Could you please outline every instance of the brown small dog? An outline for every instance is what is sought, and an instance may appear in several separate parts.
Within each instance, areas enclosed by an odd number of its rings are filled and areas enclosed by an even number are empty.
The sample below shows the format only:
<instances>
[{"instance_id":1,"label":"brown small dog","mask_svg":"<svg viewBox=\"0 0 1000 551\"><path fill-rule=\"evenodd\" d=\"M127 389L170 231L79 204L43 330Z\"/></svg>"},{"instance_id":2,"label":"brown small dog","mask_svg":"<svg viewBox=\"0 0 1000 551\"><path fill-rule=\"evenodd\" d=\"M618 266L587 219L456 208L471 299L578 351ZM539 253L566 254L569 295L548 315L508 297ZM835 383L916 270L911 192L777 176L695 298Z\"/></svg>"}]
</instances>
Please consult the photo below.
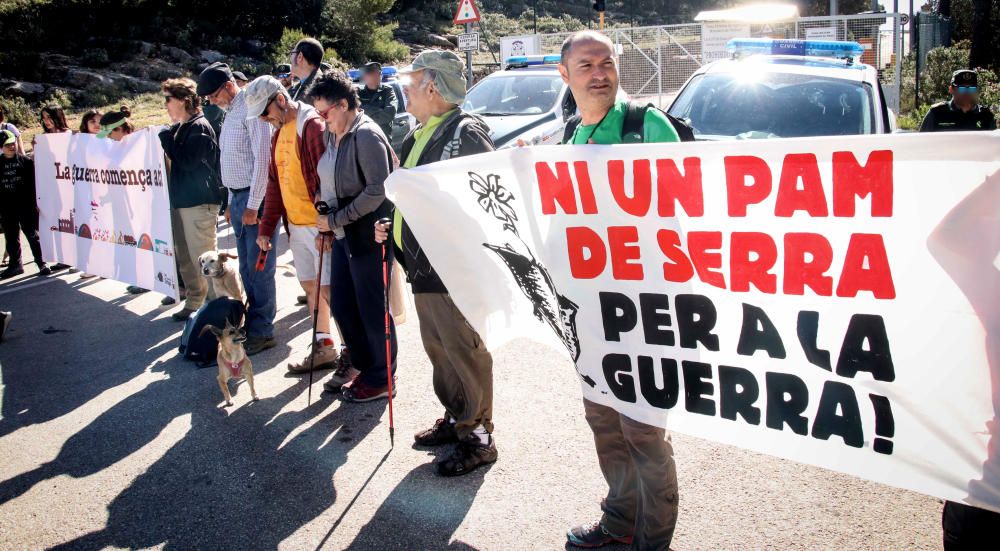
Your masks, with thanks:
<instances>
[{"instance_id":1,"label":"brown small dog","mask_svg":"<svg viewBox=\"0 0 1000 551\"><path fill-rule=\"evenodd\" d=\"M218 382L227 406L232 406L231 396L228 386L229 378L245 378L249 386L253 402L258 400L254 385L252 364L243 347L243 343L246 339L245 331L234 327L227 321L226 328L221 330L211 325L205 325L200 334L210 331L218 338Z\"/></svg>"}]
</instances>

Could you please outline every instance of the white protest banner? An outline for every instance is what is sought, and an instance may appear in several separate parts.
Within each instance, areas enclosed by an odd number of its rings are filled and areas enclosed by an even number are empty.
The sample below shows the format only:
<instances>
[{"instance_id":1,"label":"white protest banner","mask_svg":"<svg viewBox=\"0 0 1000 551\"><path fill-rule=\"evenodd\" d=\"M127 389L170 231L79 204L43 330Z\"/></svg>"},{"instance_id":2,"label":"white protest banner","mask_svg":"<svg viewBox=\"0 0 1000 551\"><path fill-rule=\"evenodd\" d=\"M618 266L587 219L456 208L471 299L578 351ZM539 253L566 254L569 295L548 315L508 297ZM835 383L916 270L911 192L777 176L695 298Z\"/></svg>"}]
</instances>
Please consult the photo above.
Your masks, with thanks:
<instances>
[{"instance_id":1,"label":"white protest banner","mask_svg":"<svg viewBox=\"0 0 1000 551\"><path fill-rule=\"evenodd\" d=\"M1000 248L1000 132L953 135L908 135L610 146L558 146L525 148L453 160L392 174L387 189L463 313L492 349L517 337L561 342L575 361L586 399L608 405L632 418L696 436L810 464L947 499L1000 510L1000 420L1000 273L994 263Z\"/></svg>"},{"instance_id":2,"label":"white protest banner","mask_svg":"<svg viewBox=\"0 0 1000 551\"><path fill-rule=\"evenodd\" d=\"M36 192L39 211L40 239L45 260L70 264L85 272L131 284L177 298L178 290L163 153L157 134L161 127L150 127L131 134L120 142L91 135L66 133L39 135L35 150Z\"/></svg>"}]
</instances>

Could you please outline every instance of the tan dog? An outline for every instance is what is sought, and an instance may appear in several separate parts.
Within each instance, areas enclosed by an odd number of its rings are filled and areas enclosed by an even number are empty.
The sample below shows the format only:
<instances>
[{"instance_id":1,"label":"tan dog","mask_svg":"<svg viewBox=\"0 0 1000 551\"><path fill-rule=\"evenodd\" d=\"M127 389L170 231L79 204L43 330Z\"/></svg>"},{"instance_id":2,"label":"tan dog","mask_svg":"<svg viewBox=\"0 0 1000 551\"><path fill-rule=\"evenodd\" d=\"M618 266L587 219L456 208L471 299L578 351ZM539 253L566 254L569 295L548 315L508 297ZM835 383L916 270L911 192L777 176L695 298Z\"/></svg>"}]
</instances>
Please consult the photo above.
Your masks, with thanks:
<instances>
[{"instance_id":1,"label":"tan dog","mask_svg":"<svg viewBox=\"0 0 1000 551\"><path fill-rule=\"evenodd\" d=\"M226 264L227 260L238 258L225 252L208 251L199 256L199 262L203 276L207 279L218 297L227 296L244 302L243 288L236 270Z\"/></svg>"},{"instance_id":2,"label":"tan dog","mask_svg":"<svg viewBox=\"0 0 1000 551\"><path fill-rule=\"evenodd\" d=\"M231 396L228 386L229 378L245 378L249 386L253 402L258 400L254 385L252 364L246 353L242 343L247 339L244 331L234 327L227 321L225 329L221 330L211 325L207 325L201 330L201 335L210 330L218 339L218 382L227 406L232 406Z\"/></svg>"}]
</instances>

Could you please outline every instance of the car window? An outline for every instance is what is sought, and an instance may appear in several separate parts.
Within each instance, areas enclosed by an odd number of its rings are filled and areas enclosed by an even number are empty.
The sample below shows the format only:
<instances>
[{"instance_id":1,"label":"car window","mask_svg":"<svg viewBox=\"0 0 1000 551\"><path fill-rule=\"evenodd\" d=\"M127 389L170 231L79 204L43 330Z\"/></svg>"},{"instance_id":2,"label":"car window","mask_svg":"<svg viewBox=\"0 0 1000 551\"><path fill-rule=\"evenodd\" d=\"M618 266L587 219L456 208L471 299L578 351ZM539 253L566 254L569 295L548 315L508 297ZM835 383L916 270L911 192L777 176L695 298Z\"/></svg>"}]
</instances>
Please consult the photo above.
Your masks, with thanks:
<instances>
[{"instance_id":1,"label":"car window","mask_svg":"<svg viewBox=\"0 0 1000 551\"><path fill-rule=\"evenodd\" d=\"M766 137L791 137L870 134L874 132L872 89L860 83L841 79L785 73L755 72L747 73L704 74L694 77L677 98L669 110L671 115L687 120L694 129L696 136L749 138Z\"/></svg>"},{"instance_id":2,"label":"car window","mask_svg":"<svg viewBox=\"0 0 1000 551\"><path fill-rule=\"evenodd\" d=\"M470 112L482 115L528 115L539 114L551 111L559 99L563 83L559 75L512 74L486 78L469 91L463 109Z\"/></svg>"}]
</instances>

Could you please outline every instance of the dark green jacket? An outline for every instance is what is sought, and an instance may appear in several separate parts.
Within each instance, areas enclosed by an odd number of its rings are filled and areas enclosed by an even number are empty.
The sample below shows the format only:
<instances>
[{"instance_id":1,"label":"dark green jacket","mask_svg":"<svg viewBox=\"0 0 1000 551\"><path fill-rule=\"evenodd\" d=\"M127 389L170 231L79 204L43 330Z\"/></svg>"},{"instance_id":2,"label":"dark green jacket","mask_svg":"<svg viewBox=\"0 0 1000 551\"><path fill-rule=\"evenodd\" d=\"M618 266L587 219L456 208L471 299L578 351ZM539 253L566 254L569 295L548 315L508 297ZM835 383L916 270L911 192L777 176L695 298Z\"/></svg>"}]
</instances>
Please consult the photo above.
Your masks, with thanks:
<instances>
[{"instance_id":1,"label":"dark green jacket","mask_svg":"<svg viewBox=\"0 0 1000 551\"><path fill-rule=\"evenodd\" d=\"M399 107L398 99L391 85L381 84L375 91L363 86L358 92L362 108L367 116L373 120L382 130L385 135L391 140L392 132L392 124Z\"/></svg>"}]
</instances>

